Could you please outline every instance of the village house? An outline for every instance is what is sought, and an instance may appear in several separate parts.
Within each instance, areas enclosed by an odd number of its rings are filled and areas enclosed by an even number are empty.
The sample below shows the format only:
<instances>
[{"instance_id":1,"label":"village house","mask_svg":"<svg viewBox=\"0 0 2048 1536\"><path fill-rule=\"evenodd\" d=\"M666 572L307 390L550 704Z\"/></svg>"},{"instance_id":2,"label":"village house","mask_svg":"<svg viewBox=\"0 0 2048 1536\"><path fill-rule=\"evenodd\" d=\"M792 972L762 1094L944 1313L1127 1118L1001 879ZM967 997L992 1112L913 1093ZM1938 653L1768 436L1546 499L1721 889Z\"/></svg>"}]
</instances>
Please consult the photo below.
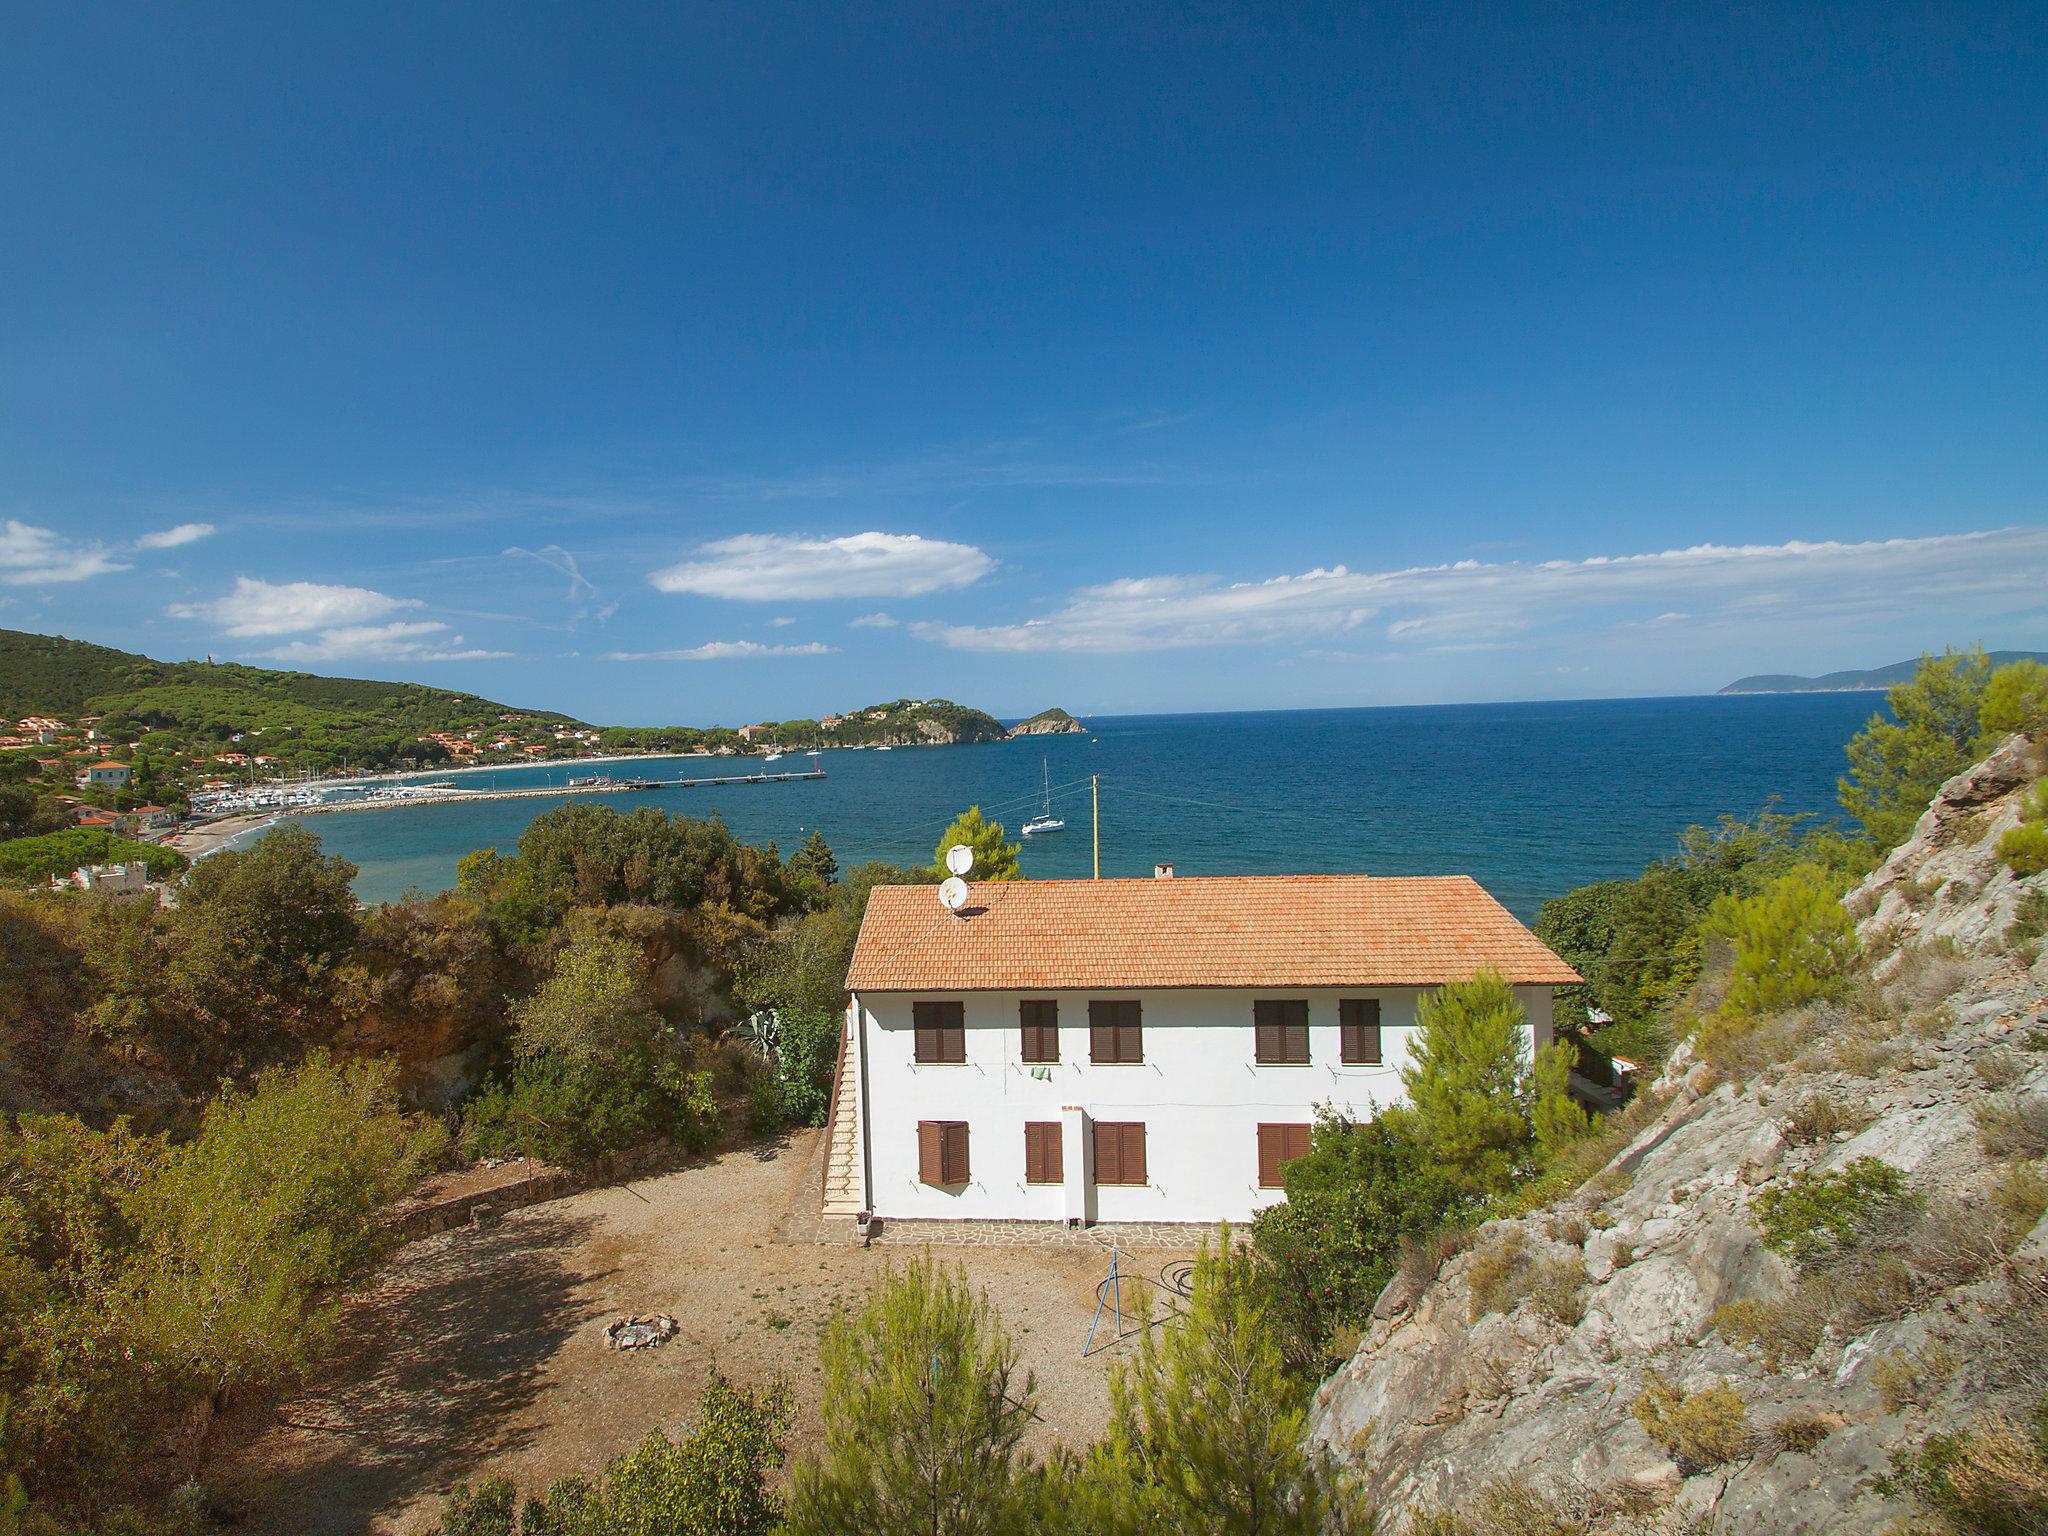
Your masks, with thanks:
<instances>
[{"instance_id":1,"label":"village house","mask_svg":"<svg viewBox=\"0 0 2048 1536\"><path fill-rule=\"evenodd\" d=\"M1418 1001L1430 990L1488 969L1504 975L1527 1014L1529 1051L1550 1043L1553 989L1581 979L1470 877L1281 876L1177 879L1162 865L1157 878L974 883L958 913L944 909L932 887L878 887L871 897L848 974L849 1003L827 1178L827 1215L865 1210L884 1220L941 1218L1089 1223L1242 1221L1279 1198L1284 1165L1305 1152L1319 1106L1358 1119L1404 1099L1399 1073L1415 1033Z\"/></svg>"},{"instance_id":2,"label":"village house","mask_svg":"<svg viewBox=\"0 0 2048 1536\"><path fill-rule=\"evenodd\" d=\"M126 787L133 775L130 765L119 762L99 762L86 767L75 775L75 781L79 788L94 786L116 789Z\"/></svg>"}]
</instances>

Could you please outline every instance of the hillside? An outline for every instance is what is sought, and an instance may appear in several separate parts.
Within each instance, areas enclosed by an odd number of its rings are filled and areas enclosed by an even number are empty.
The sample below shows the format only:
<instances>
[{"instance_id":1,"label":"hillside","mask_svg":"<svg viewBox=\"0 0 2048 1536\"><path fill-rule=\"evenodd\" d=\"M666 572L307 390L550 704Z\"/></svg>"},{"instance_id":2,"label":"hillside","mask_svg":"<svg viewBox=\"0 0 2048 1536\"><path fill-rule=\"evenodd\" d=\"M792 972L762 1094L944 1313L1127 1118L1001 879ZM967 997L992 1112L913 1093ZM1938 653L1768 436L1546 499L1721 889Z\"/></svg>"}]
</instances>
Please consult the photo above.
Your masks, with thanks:
<instances>
[{"instance_id":1,"label":"hillside","mask_svg":"<svg viewBox=\"0 0 2048 1536\"><path fill-rule=\"evenodd\" d=\"M1012 737L1039 735L1083 733L1087 728L1062 708L1054 707L1040 712L1010 728L1008 734Z\"/></svg>"},{"instance_id":2,"label":"hillside","mask_svg":"<svg viewBox=\"0 0 2048 1536\"><path fill-rule=\"evenodd\" d=\"M552 723L578 723L554 712L519 710L474 695L415 684L339 678L226 663L195 661L171 663L77 640L0 629L0 717L46 714L68 719L84 714L131 714L141 720L190 725L201 719L219 719L242 729L268 725L327 726L369 724L427 730L492 722L509 713Z\"/></svg>"},{"instance_id":3,"label":"hillside","mask_svg":"<svg viewBox=\"0 0 2048 1536\"><path fill-rule=\"evenodd\" d=\"M1883 691L1897 683L1910 680L1917 671L1921 661L1918 657L1875 669L1839 671L1812 677L1789 674L1764 674L1743 677L1717 691L1722 695L1839 691ZM1988 652L1990 662L1996 668L2022 659L2048 664L2048 652L2014 651Z\"/></svg>"},{"instance_id":4,"label":"hillside","mask_svg":"<svg viewBox=\"0 0 2048 1536\"><path fill-rule=\"evenodd\" d=\"M1895 1529L1912 1504L1882 1479L1902 1476L1931 1497L1969 1498L1972 1512L2009 1497L2013 1522L1938 1528L2034 1533L2045 1486L2029 1439L2048 1369L2048 960L2042 953L2048 874L2018 879L1993 851L2044 766L2042 749L2014 736L1985 762L1947 782L1905 845L1844 899L1862 943L1867 979L1847 1000L1781 1013L1699 1056L1686 1044L1630 1112L1637 1134L1575 1194L1521 1218L1489 1222L1431 1272L1421 1259L1385 1288L1357 1353L1320 1390L1312 1433L1364 1472L1387 1513L1460 1510L1459 1532L1714 1532L1718 1536L1838 1536Z\"/></svg>"}]
</instances>

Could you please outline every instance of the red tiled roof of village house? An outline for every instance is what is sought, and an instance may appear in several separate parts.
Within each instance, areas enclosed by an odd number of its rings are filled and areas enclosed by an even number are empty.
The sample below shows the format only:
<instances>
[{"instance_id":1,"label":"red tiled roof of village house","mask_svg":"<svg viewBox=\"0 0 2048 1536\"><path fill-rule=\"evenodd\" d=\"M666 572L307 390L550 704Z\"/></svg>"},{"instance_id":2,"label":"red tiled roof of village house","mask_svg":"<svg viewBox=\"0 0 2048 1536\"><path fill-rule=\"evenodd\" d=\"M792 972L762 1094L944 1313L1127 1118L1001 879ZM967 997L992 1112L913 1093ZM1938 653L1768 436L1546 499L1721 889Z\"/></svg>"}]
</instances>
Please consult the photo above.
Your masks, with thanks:
<instances>
[{"instance_id":1,"label":"red tiled roof of village house","mask_svg":"<svg viewBox=\"0 0 2048 1536\"><path fill-rule=\"evenodd\" d=\"M1560 985L1582 979L1477 883L1468 876L1395 877L1285 876L994 882L975 884L961 916L945 911L932 886L877 886L870 898L846 984L854 991L1093 990L1194 987L1432 986L1492 968L1519 985Z\"/></svg>"}]
</instances>

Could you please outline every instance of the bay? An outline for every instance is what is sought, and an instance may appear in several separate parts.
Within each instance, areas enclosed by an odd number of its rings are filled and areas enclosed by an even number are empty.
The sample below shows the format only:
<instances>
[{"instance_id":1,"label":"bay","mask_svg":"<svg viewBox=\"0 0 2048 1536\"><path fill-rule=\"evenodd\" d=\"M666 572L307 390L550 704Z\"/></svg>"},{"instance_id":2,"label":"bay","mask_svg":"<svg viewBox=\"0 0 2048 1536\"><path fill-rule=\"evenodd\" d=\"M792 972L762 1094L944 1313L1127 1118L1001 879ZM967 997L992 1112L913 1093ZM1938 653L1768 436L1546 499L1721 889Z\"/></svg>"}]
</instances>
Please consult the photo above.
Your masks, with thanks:
<instances>
[{"instance_id":1,"label":"bay","mask_svg":"<svg viewBox=\"0 0 2048 1536\"><path fill-rule=\"evenodd\" d=\"M1088 733L974 746L823 752L824 781L399 807L306 817L327 848L358 864L357 893L371 903L453 885L458 859L481 846L510 851L529 820L567 798L590 798L625 813L647 804L684 816L720 815L743 841L774 841L786 856L818 828L844 865L872 859L927 863L941 829L972 802L1015 829L1039 810L1042 763L1067 830L1025 840L1021 864L1031 878L1086 877L1091 868L1089 777L1100 777L1102 874L1151 875L1155 863L1172 863L1180 875L1304 872L1469 873L1525 919L1541 900L1588 881L1632 875L1673 849L1683 827L1765 807L1833 816L1843 745L1881 701L1875 694L1808 694L1091 718ZM562 783L593 768L553 763L461 776L463 786L525 787ZM724 760L644 758L609 771L664 779L758 765ZM791 753L776 769L808 767L808 758Z\"/></svg>"}]
</instances>

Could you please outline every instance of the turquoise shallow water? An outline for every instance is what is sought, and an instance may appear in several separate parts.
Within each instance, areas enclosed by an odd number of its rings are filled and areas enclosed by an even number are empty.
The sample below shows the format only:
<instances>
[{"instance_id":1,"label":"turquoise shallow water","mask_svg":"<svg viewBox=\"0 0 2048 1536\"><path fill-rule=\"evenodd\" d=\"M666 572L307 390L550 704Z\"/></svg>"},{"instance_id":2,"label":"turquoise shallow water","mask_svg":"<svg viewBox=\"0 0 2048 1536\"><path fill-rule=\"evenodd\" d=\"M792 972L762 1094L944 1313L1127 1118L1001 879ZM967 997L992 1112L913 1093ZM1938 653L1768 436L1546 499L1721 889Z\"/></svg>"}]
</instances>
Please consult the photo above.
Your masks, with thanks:
<instances>
[{"instance_id":1,"label":"turquoise shallow water","mask_svg":"<svg viewBox=\"0 0 2048 1536\"><path fill-rule=\"evenodd\" d=\"M1874 694L1819 694L1094 718L1089 733L982 746L823 753L826 780L590 797L624 811L649 803L683 815L720 814L743 840L776 841L786 855L818 827L842 860L928 861L940 830L962 808L977 801L1015 829L1036 809L1044 759L1068 830L1025 843L1023 867L1033 877L1085 876L1089 871L1088 774L1101 775L1103 874L1147 874L1161 860L1185 875L1276 872L1470 873L1524 917L1543 899L1586 881L1631 874L1670 849L1684 825L1757 810L1775 793L1782 809L1832 814L1844 743L1879 702ZM512 847L528 821L559 801L525 799L354 812L306 819L328 848L359 864L358 893L371 902L452 884L458 859L479 846ZM464 784L540 785L593 770L556 765L463 776ZM703 760L644 760L609 771L661 778L716 771ZM775 768L808 766L794 754Z\"/></svg>"}]
</instances>

